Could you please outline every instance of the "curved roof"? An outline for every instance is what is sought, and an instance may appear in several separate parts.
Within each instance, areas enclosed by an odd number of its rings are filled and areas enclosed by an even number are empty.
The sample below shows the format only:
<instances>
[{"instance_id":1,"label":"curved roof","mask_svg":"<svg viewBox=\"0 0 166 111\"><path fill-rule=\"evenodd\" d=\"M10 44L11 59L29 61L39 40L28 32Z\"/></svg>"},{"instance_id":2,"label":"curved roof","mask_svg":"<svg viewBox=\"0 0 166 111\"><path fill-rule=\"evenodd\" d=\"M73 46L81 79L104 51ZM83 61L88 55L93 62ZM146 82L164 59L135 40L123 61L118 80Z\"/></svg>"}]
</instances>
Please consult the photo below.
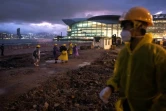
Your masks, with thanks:
<instances>
[{"instance_id":1,"label":"curved roof","mask_svg":"<svg viewBox=\"0 0 166 111\"><path fill-rule=\"evenodd\" d=\"M120 16L121 15L103 15L99 16L94 16L90 18L87 19L89 20L119 20Z\"/></svg>"},{"instance_id":2,"label":"curved roof","mask_svg":"<svg viewBox=\"0 0 166 111\"><path fill-rule=\"evenodd\" d=\"M62 20L66 25L70 26L76 23L84 21L91 21L103 23L108 24L117 24L119 21L120 15L102 15L100 16L95 16L88 18L80 18L66 19L62 19ZM153 19L156 20L166 20L166 14L156 14L158 15L153 15Z\"/></svg>"},{"instance_id":3,"label":"curved roof","mask_svg":"<svg viewBox=\"0 0 166 111\"><path fill-rule=\"evenodd\" d=\"M166 14L155 14L157 15L153 15L153 19L156 20L166 20Z\"/></svg>"},{"instance_id":4,"label":"curved roof","mask_svg":"<svg viewBox=\"0 0 166 111\"><path fill-rule=\"evenodd\" d=\"M70 26L71 25L76 23L79 22L87 20L87 18L76 18L72 19L62 19L62 20L65 24Z\"/></svg>"},{"instance_id":5,"label":"curved roof","mask_svg":"<svg viewBox=\"0 0 166 111\"><path fill-rule=\"evenodd\" d=\"M62 19L62 20L65 24L70 26L76 23L84 21L92 21L108 24L113 24L118 23L120 16L121 15L102 15L100 16L95 16L88 18L81 18L67 19Z\"/></svg>"}]
</instances>

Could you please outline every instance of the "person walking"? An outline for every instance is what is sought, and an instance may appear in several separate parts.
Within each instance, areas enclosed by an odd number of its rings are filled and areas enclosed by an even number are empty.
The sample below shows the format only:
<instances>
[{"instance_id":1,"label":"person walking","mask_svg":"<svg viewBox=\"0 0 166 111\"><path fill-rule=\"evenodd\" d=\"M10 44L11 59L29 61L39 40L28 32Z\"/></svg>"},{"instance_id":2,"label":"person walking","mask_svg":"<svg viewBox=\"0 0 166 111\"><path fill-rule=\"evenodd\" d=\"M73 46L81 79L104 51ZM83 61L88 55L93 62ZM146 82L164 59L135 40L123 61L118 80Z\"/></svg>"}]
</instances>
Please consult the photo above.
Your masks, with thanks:
<instances>
[{"instance_id":1,"label":"person walking","mask_svg":"<svg viewBox=\"0 0 166 111\"><path fill-rule=\"evenodd\" d=\"M54 44L53 50L54 60L55 58L55 63L57 63L59 55L59 49L57 44Z\"/></svg>"},{"instance_id":2,"label":"person walking","mask_svg":"<svg viewBox=\"0 0 166 111\"><path fill-rule=\"evenodd\" d=\"M79 56L77 45L76 43L73 48L73 52L74 56L75 57Z\"/></svg>"},{"instance_id":3,"label":"person walking","mask_svg":"<svg viewBox=\"0 0 166 111\"><path fill-rule=\"evenodd\" d=\"M63 62L67 63L68 61L68 56L66 44L63 44L60 48L60 53L61 51L60 57L59 55L58 59L61 60L62 63L65 63Z\"/></svg>"},{"instance_id":4,"label":"person walking","mask_svg":"<svg viewBox=\"0 0 166 111\"><path fill-rule=\"evenodd\" d=\"M68 53L70 57L73 53L73 44L71 42L69 45L68 52Z\"/></svg>"},{"instance_id":5,"label":"person walking","mask_svg":"<svg viewBox=\"0 0 166 111\"><path fill-rule=\"evenodd\" d=\"M122 29L121 35L124 42L125 46L119 53L115 64L114 73L113 77L110 77L107 82L107 86L100 92L100 97L103 102L107 103L109 98L113 92L119 92L119 99L116 103L116 107L117 111L166 111L166 67L165 69L166 63L166 50L162 47L153 43L152 42L153 38L151 33L146 33L147 27L153 26L153 21L152 16L146 8L142 7L133 7L122 17L121 17L120 21Z\"/></svg>"},{"instance_id":6,"label":"person walking","mask_svg":"<svg viewBox=\"0 0 166 111\"><path fill-rule=\"evenodd\" d=\"M33 52L33 56L34 64L35 66L39 66L40 58L40 45L37 45L35 50Z\"/></svg>"}]
</instances>

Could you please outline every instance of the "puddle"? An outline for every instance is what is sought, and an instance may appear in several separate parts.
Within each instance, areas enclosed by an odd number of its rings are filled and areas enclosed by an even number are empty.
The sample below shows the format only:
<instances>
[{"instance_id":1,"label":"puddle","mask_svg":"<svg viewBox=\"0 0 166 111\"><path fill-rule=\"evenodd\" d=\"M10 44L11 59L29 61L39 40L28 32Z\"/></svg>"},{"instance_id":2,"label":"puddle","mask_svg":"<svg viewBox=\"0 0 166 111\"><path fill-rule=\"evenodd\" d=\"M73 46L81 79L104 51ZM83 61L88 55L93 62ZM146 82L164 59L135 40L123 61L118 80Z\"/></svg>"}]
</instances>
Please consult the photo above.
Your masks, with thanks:
<instances>
[{"instance_id":1,"label":"puddle","mask_svg":"<svg viewBox=\"0 0 166 111\"><path fill-rule=\"evenodd\" d=\"M45 55L47 53L40 53L40 55Z\"/></svg>"},{"instance_id":2,"label":"puddle","mask_svg":"<svg viewBox=\"0 0 166 111\"><path fill-rule=\"evenodd\" d=\"M7 92L3 89L0 89L0 95L2 95L6 93Z\"/></svg>"},{"instance_id":3,"label":"puddle","mask_svg":"<svg viewBox=\"0 0 166 111\"><path fill-rule=\"evenodd\" d=\"M55 63L55 60L46 60L48 61L44 61L47 63ZM61 60L56 61L59 63L61 63Z\"/></svg>"},{"instance_id":4,"label":"puddle","mask_svg":"<svg viewBox=\"0 0 166 111\"><path fill-rule=\"evenodd\" d=\"M83 62L83 64L90 65L92 63L88 62Z\"/></svg>"},{"instance_id":5,"label":"puddle","mask_svg":"<svg viewBox=\"0 0 166 111\"><path fill-rule=\"evenodd\" d=\"M90 65L92 63L88 62L83 62L83 63L78 65L78 67L83 67L87 65Z\"/></svg>"}]
</instances>

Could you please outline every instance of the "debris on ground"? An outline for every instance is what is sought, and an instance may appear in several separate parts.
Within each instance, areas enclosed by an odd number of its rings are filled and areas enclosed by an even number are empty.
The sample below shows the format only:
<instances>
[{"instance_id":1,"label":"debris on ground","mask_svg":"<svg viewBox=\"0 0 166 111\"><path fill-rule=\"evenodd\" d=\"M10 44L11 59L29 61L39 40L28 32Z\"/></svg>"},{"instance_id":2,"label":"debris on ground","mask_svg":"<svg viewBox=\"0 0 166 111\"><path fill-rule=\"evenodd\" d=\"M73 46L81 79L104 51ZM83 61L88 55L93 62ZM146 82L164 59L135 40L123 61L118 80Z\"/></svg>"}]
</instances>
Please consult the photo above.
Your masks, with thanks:
<instances>
[{"instance_id":1,"label":"debris on ground","mask_svg":"<svg viewBox=\"0 0 166 111\"><path fill-rule=\"evenodd\" d=\"M105 87L106 87L106 81L112 75L116 58L118 53L115 49L114 51L105 51L100 58L97 59L89 65L80 68L76 70L72 70L65 73L62 73L58 75L54 78L50 79L42 84L38 87L33 89L26 93L21 95L14 101L10 103L6 106L6 110L15 111L114 111L114 104L118 97L118 93L114 93L111 97L108 104L104 104L99 98L99 94L101 90Z\"/></svg>"},{"instance_id":2,"label":"debris on ground","mask_svg":"<svg viewBox=\"0 0 166 111\"><path fill-rule=\"evenodd\" d=\"M31 67L33 63L32 54L19 54L21 55L6 56L0 61L0 71L5 70L16 68L25 67ZM53 58L52 53L48 52L43 52L46 54L42 55L41 60L41 62L47 60L51 59Z\"/></svg>"}]
</instances>

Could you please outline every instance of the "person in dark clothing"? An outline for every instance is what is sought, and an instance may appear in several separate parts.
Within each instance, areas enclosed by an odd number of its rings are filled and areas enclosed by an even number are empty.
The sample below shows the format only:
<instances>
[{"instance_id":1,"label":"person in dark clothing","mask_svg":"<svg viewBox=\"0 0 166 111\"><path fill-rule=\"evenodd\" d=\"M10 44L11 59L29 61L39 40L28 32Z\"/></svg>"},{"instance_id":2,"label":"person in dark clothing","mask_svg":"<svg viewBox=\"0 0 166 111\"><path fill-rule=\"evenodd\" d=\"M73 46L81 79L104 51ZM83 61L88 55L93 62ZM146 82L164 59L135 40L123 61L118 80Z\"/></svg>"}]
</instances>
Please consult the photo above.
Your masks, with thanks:
<instances>
[{"instance_id":1,"label":"person in dark clothing","mask_svg":"<svg viewBox=\"0 0 166 111\"><path fill-rule=\"evenodd\" d=\"M4 56L4 44L2 44L0 48L1 50L1 56Z\"/></svg>"},{"instance_id":2,"label":"person in dark clothing","mask_svg":"<svg viewBox=\"0 0 166 111\"><path fill-rule=\"evenodd\" d=\"M37 45L35 50L33 52L34 65L37 66L39 66L40 58L40 45Z\"/></svg>"},{"instance_id":3,"label":"person in dark clothing","mask_svg":"<svg viewBox=\"0 0 166 111\"><path fill-rule=\"evenodd\" d=\"M65 51L67 51L67 47L63 45L60 47L60 52Z\"/></svg>"},{"instance_id":4,"label":"person in dark clothing","mask_svg":"<svg viewBox=\"0 0 166 111\"><path fill-rule=\"evenodd\" d=\"M54 44L53 50L53 54L55 59L55 62L56 64L59 56L59 50L57 46L57 44Z\"/></svg>"}]
</instances>

